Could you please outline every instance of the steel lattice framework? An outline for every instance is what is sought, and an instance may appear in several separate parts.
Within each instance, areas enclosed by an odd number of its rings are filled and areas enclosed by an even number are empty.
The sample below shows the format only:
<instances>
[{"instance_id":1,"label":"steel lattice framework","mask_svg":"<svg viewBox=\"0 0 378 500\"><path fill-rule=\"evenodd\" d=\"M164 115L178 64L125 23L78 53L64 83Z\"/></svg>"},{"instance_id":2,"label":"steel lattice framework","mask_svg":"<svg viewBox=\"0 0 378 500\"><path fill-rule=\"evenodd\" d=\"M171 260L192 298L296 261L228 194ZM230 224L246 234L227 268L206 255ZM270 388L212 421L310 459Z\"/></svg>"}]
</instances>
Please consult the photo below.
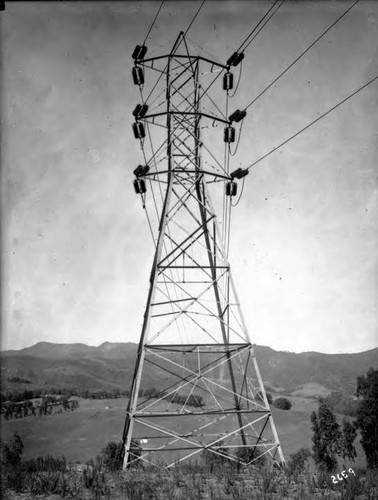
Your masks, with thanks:
<instances>
[{"instance_id":1,"label":"steel lattice framework","mask_svg":"<svg viewBox=\"0 0 378 500\"><path fill-rule=\"evenodd\" d=\"M149 219L155 246L155 252L150 279L149 290L123 434L125 467L139 461L158 466L170 467L185 460L196 459L203 450L246 465L253 464L262 454L281 464L284 460L254 352L238 300L227 256L229 220L231 197L222 194L223 212L220 231L215 210L210 199L209 189L234 181L229 172L229 143L224 142L225 157L222 165L205 144L202 135L204 128L210 128L209 142L215 143L211 134L220 132L218 127L230 128L231 124L215 101L209 97L209 90L220 75L229 72L230 67L197 55L190 55L189 44L184 34L180 33L170 53L163 56L135 59L136 82L140 85L142 104L157 103L154 108L135 111L134 133L140 140L146 163L136 174L137 192L141 193L144 209L150 204L155 208L156 228ZM143 97L144 73L155 73L157 80L148 97ZM160 131L154 137L161 145L153 148L151 127ZM148 140L151 148L150 159L146 154ZM153 391L141 390L152 386L159 387Z\"/></svg>"}]
</instances>

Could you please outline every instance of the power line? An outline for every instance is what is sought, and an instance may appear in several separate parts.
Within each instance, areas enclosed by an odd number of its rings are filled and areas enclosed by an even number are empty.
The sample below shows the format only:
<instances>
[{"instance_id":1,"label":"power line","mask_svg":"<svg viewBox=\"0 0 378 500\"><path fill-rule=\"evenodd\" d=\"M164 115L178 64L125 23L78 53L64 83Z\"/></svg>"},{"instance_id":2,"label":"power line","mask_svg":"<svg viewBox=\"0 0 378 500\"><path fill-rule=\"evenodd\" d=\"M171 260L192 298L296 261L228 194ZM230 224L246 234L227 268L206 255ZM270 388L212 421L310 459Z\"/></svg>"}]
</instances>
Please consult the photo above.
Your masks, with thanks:
<instances>
[{"instance_id":1,"label":"power line","mask_svg":"<svg viewBox=\"0 0 378 500\"><path fill-rule=\"evenodd\" d=\"M287 139L267 153L254 162L245 169L248 170L276 151L283 146L306 130L319 121L324 117L329 114L344 103L378 79L378 75L366 83L361 87L348 96L324 113L304 127L296 133Z\"/></svg>"},{"instance_id":2,"label":"power line","mask_svg":"<svg viewBox=\"0 0 378 500\"><path fill-rule=\"evenodd\" d=\"M189 25L184 34L184 38L185 36L191 27L200 11L202 7L206 0L202 0L202 2Z\"/></svg>"},{"instance_id":3,"label":"power line","mask_svg":"<svg viewBox=\"0 0 378 500\"><path fill-rule=\"evenodd\" d=\"M152 29L155 23L158 16L163 5L165 0L162 0L162 1L150 27L144 40L143 44L144 46Z\"/></svg>"},{"instance_id":4,"label":"power line","mask_svg":"<svg viewBox=\"0 0 378 500\"><path fill-rule=\"evenodd\" d=\"M242 43L238 49L237 48L236 52L240 52L243 46L254 33L258 28L260 25L269 14L270 12L274 7L280 0L275 0L274 4L272 5L264 15L253 29L251 32ZM243 51L245 50L244 48Z\"/></svg>"},{"instance_id":5,"label":"power line","mask_svg":"<svg viewBox=\"0 0 378 500\"><path fill-rule=\"evenodd\" d=\"M290 69L326 34L359 2L359 0L355 0L355 2L341 15L313 42L282 72L256 97L243 109L247 110L251 106L270 88Z\"/></svg>"},{"instance_id":6,"label":"power line","mask_svg":"<svg viewBox=\"0 0 378 500\"><path fill-rule=\"evenodd\" d=\"M251 39L248 43L244 48L243 51L245 51L253 41L263 29L266 25L279 9L281 7L285 0L281 0L281 2L275 9L272 13L262 25L261 27ZM273 8L279 0L276 0L275 4L271 7Z\"/></svg>"}]
</instances>

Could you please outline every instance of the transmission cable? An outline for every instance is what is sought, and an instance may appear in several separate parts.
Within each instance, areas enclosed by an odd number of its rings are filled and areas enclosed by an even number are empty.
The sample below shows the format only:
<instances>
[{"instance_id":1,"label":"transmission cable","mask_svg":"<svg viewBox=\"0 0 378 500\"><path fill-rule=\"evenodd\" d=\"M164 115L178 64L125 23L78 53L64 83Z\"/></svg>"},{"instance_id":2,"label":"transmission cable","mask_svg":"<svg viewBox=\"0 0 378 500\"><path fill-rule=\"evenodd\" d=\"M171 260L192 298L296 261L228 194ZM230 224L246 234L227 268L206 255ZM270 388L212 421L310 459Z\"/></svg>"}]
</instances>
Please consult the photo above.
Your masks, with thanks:
<instances>
[{"instance_id":1,"label":"transmission cable","mask_svg":"<svg viewBox=\"0 0 378 500\"><path fill-rule=\"evenodd\" d=\"M295 138L303 132L319 121L324 117L329 114L344 103L350 99L369 85L378 79L378 75L372 79L359 88L351 94L335 105L327 111L311 122L296 133L287 139L267 153L254 162L245 169L248 170L280 148L285 145L290 141Z\"/></svg>"},{"instance_id":2,"label":"transmission cable","mask_svg":"<svg viewBox=\"0 0 378 500\"><path fill-rule=\"evenodd\" d=\"M146 42L153 27L159 14L161 9L163 5L165 0L162 0L162 1L156 14L150 27L144 40L142 45L145 45Z\"/></svg>"},{"instance_id":3,"label":"transmission cable","mask_svg":"<svg viewBox=\"0 0 378 500\"><path fill-rule=\"evenodd\" d=\"M238 52L241 48L247 41L250 37L256 30L264 20L265 18L279 1L281 1L281 3L274 12L264 24L259 31L255 36L253 39L258 35L262 29L273 16L281 6L285 0L276 0L275 2L269 9L263 17L248 36L247 37L241 45L236 52ZM210 88L221 75L223 73L224 69L214 78L214 79L208 86L204 91L204 94L206 94ZM247 45L248 47L253 40L251 40ZM239 80L241 75L239 73ZM246 47L242 50L244 51ZM232 97L234 96L229 96Z\"/></svg>"},{"instance_id":4,"label":"transmission cable","mask_svg":"<svg viewBox=\"0 0 378 500\"><path fill-rule=\"evenodd\" d=\"M280 1L283 3L284 0L275 0L274 4L272 5L264 15L253 29L251 32L242 43L238 49L237 48L236 52L242 51L243 52L244 51L246 47L242 49L243 46L246 42L247 44L248 39L253 35L260 25L265 19L269 14L271 10L275 7L276 4Z\"/></svg>"},{"instance_id":5,"label":"transmission cable","mask_svg":"<svg viewBox=\"0 0 378 500\"><path fill-rule=\"evenodd\" d=\"M270 88L290 69L326 34L359 2L359 0L355 0L355 2L342 14L313 42L283 71L256 97L243 109L246 110L251 106Z\"/></svg>"},{"instance_id":6,"label":"transmission cable","mask_svg":"<svg viewBox=\"0 0 378 500\"><path fill-rule=\"evenodd\" d=\"M184 34L184 38L191 27L197 17L199 13L202 8L202 7L206 0L202 0L202 2L189 25Z\"/></svg>"},{"instance_id":7,"label":"transmission cable","mask_svg":"<svg viewBox=\"0 0 378 500\"><path fill-rule=\"evenodd\" d=\"M285 0L281 0L281 2L275 9L272 13L262 25L260 28L251 39L243 49L243 53L258 35L279 9L281 7ZM274 7L276 4L278 0L276 0L275 4L271 7Z\"/></svg>"}]
</instances>

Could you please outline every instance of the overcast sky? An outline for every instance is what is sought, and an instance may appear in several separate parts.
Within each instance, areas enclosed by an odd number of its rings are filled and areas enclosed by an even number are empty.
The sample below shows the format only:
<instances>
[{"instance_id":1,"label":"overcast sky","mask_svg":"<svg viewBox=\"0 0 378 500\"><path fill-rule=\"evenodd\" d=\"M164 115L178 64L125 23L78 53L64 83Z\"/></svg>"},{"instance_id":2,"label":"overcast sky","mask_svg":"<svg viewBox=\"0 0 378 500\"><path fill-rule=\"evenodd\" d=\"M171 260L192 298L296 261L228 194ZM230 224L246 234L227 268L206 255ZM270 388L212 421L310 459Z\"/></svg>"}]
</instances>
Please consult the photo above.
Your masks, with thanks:
<instances>
[{"instance_id":1,"label":"overcast sky","mask_svg":"<svg viewBox=\"0 0 378 500\"><path fill-rule=\"evenodd\" d=\"M153 249L144 213L132 188L132 171L142 160L139 146L131 134L132 110L139 101L139 94L131 79L131 54L136 44L142 43L160 2L104 2L8 3L2 17L3 80L2 85L2 184L3 194L2 349L21 348L40 341L75 342L98 345L106 341L138 341L146 299ZM230 257L234 276L253 343L288 351L357 352L378 346L377 201L378 177L378 81L252 169L246 180L243 197L234 210ZM378 2L361 0L351 11L249 110L234 167L247 166L378 74ZM246 52L235 108L245 106L262 90L353 2L294 2L286 1ZM225 61L249 33L271 3L252 1L207 1L187 35L217 60ZM180 31L187 28L200 2L165 2L147 42L151 56L168 50Z\"/></svg>"}]
</instances>

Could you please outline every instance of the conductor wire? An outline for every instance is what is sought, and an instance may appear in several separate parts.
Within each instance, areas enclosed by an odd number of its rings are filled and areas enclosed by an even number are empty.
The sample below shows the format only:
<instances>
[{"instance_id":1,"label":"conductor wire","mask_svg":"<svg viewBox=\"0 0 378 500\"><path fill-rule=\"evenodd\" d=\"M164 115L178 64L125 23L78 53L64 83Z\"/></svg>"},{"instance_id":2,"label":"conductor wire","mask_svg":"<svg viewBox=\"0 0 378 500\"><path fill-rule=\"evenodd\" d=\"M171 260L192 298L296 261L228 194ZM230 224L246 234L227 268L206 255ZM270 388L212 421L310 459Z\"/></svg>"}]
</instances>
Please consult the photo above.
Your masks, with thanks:
<instances>
[{"instance_id":1,"label":"conductor wire","mask_svg":"<svg viewBox=\"0 0 378 500\"><path fill-rule=\"evenodd\" d=\"M156 14L151 25L143 42L143 46L145 44L154 25L158 16L163 5L165 0L162 0L162 1Z\"/></svg>"},{"instance_id":2,"label":"conductor wire","mask_svg":"<svg viewBox=\"0 0 378 500\"><path fill-rule=\"evenodd\" d=\"M281 7L285 0L281 0L281 2L272 13L268 18L262 25L261 27L251 39L245 47L244 46L243 52L247 49L252 42L258 35L263 29L266 25L279 9ZM276 5L279 0L276 0L275 4L271 7L273 8Z\"/></svg>"},{"instance_id":3,"label":"conductor wire","mask_svg":"<svg viewBox=\"0 0 378 500\"><path fill-rule=\"evenodd\" d=\"M185 36L191 27L197 17L199 13L202 8L202 7L206 0L202 0L202 2L189 25L184 34L184 38Z\"/></svg>"},{"instance_id":4,"label":"conductor wire","mask_svg":"<svg viewBox=\"0 0 378 500\"><path fill-rule=\"evenodd\" d=\"M268 90L290 69L311 49L314 45L334 27L360 0L355 0L355 2L342 14L323 32L314 41L286 68L262 91L243 109L247 110L251 106Z\"/></svg>"},{"instance_id":5,"label":"conductor wire","mask_svg":"<svg viewBox=\"0 0 378 500\"><path fill-rule=\"evenodd\" d=\"M280 144L254 162L246 168L248 170L273 153L285 145L290 141L298 136L303 132L319 121L340 106L364 89L369 85L378 79L378 75L372 79L359 88L351 94L338 103L321 115L307 125L284 141Z\"/></svg>"},{"instance_id":6,"label":"conductor wire","mask_svg":"<svg viewBox=\"0 0 378 500\"><path fill-rule=\"evenodd\" d=\"M279 1L282 1L282 4L284 0L275 0L274 4L270 6L270 7L266 13L264 15L253 29L251 32L242 43L236 51L237 52L241 51L242 49L242 53L244 51L246 47L242 48L247 42L248 40L255 32L259 27L261 24L269 14L271 11Z\"/></svg>"}]
</instances>

